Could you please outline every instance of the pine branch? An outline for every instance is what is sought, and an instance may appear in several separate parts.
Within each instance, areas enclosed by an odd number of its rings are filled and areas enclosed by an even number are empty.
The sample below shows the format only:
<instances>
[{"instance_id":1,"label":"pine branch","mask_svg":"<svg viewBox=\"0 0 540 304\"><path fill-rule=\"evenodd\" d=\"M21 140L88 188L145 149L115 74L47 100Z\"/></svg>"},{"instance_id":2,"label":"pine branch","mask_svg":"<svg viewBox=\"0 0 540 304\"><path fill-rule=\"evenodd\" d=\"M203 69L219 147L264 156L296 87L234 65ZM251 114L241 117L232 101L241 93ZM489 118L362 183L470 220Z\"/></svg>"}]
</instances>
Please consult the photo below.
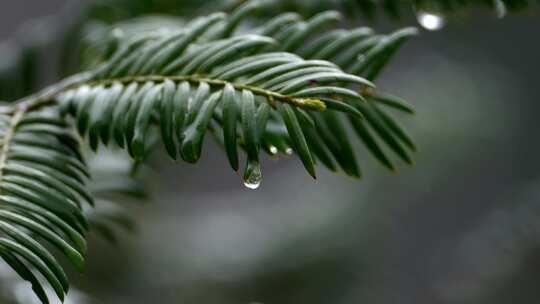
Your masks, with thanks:
<instances>
[{"instance_id":1,"label":"pine branch","mask_svg":"<svg viewBox=\"0 0 540 304\"><path fill-rule=\"evenodd\" d=\"M88 228L88 214L82 211L84 204L93 204L94 198L87 189L88 168L79 150L80 141L74 130L97 152L100 143L107 146L113 142L139 161L143 161L151 150L150 135L158 130L166 150L172 158L194 163L201 158L204 139L209 132L223 145L232 169L240 170L240 151L245 151L244 184L250 188L257 188L261 182L260 152L272 155L296 153L311 176L315 177L317 161L334 171L340 166L350 177L362 176L344 120L349 120L365 145L386 166L393 169L393 164L378 143L371 129L407 163L413 163L408 152L416 148L409 137L379 106L383 105L411 112L411 108L400 99L378 92L372 82L402 43L416 32L411 28L387 36L375 34L371 29L333 30L340 17L337 12L325 12L306 21L289 13L237 35L247 17L259 7L251 2L240 7L229 16L219 13L189 21L169 22L168 31L146 31L148 18L127 26L138 28L139 35L118 35L104 44L89 62L90 69L2 109L0 132L3 140L0 154L0 218L0 229L7 237L0 239L0 253L22 277L33 283L37 294L45 302L41 287L24 263L17 263L19 257L40 271L62 299L67 289L67 278L52 256L25 232L12 229L11 219L2 217L2 207L23 217L25 222L15 222L62 249L79 269L85 250L84 235ZM96 228L112 239L110 228L100 219L93 221ZM110 213L104 217L116 217Z\"/></svg>"},{"instance_id":2,"label":"pine branch","mask_svg":"<svg viewBox=\"0 0 540 304\"><path fill-rule=\"evenodd\" d=\"M59 264L44 246L36 241L33 234L38 236L63 252L77 269L82 270L86 246L84 235L87 229L87 222L82 213L82 203L93 203L92 199L85 189L84 184L89 175L79 150L78 139L70 132L67 124L60 116L58 112L50 109L46 111L30 112L24 107L16 107L13 113L0 115L2 147L0 158L0 230L4 235L0 240L0 253L12 267L26 279L30 281L43 302L48 303L44 293L38 282L27 267L26 262L37 269L50 283L58 297L62 300L69 287L67 277Z\"/></svg>"},{"instance_id":3,"label":"pine branch","mask_svg":"<svg viewBox=\"0 0 540 304\"><path fill-rule=\"evenodd\" d=\"M313 66L314 60L322 59L333 62L349 73L358 74L372 80L382 71L392 56L405 41L416 34L415 28L407 28L388 35L379 35L369 28L361 28L349 30L335 28L341 18L340 14L331 11L321 13L306 21L296 14L286 13L279 15L258 27L249 31L254 34L269 36L275 39L276 43L266 46L263 50L277 52L286 51L293 52L304 58L313 59L306 63L291 63L268 61L268 67L275 67L267 72L284 73L274 81L289 77L294 77L310 71L317 71L323 67ZM350 118L355 130L362 130L358 135L368 148L383 165L394 171L395 167L386 155L383 148L378 146L376 139L369 129L371 125L375 131L405 162L413 164L407 148L414 152L416 147L410 138L403 130L380 106L388 106L411 113L411 107L401 100L384 93L371 90L360 92L373 103L371 107L336 102L336 100L351 98L363 98L356 93L348 94L342 91L338 92L334 90L333 98L318 96L330 107L356 113L360 118ZM240 19L245 18L266 7L259 1L249 1L235 11L229 18L219 21L200 39L205 40L231 36L238 31L245 32ZM342 155L334 155L346 173L353 176L359 176L359 169L349 140L342 140L344 146L327 147L321 146L312 148L316 150L317 158L331 170L335 170L335 166L325 150L336 151L347 151L350 156L347 162L341 161ZM121 31L132 32L131 27L145 29L145 23L142 19L140 23L127 25ZM307 93L317 95L325 90L325 87L306 89ZM265 67L263 63L245 61L247 67ZM368 111L374 112L370 115L364 115L371 119L361 122L361 114ZM339 124L340 129L345 129L341 122L342 118L338 117L333 124ZM318 142L324 142L315 134L312 138ZM136 39L159 39L155 37L139 37ZM224 36L222 28L228 28L228 34ZM153 27L156 23L150 23L147 27ZM332 141L325 140L329 146Z\"/></svg>"},{"instance_id":4,"label":"pine branch","mask_svg":"<svg viewBox=\"0 0 540 304\"><path fill-rule=\"evenodd\" d=\"M136 158L144 158L144 141L152 111L160 111L157 121L168 121L163 139L172 158L177 158L175 139L179 142L181 158L189 162L196 162L200 157L202 141L219 102L230 97L235 101L227 103L227 107L237 108L236 112L245 110L241 103L253 103L262 111L269 111L278 117L268 121L280 124L278 109L288 109L291 105L298 109L325 111L326 103L320 100L320 92L315 96L304 89L313 86L312 80L316 78L319 85L330 84L329 90L323 94L331 98L338 90L332 83L353 83L372 86L369 81L344 73L332 64L321 62L307 62L296 56L282 53L262 53L239 59L244 53L272 43L271 39L254 36L241 36L205 44L186 53L149 75L141 75L143 67L134 61L150 62L160 54L145 51L152 49L164 49L163 41L152 42L134 51L135 56L119 56L121 64L113 60L99 69L94 80L67 92L59 97L78 119L79 131L84 135L88 129L91 146L96 149L98 136L106 144L110 134L114 132L117 143L122 146L126 143L128 150ZM310 64L317 68L306 74L279 79L282 74L263 75L260 71L269 65L275 64L276 60L290 64ZM243 143L251 156L250 163L258 163L259 139L250 139L243 136ZM310 174L314 175L313 161L307 152L302 159ZM107 130L99 126L110 117L116 128ZM305 150L304 141L301 137L291 144L298 150ZM128 121L117 122L118 116L128 110ZM220 107L222 119L231 119L225 113L231 110ZM264 131L268 122L263 120L257 127ZM361 101L360 95L342 88L351 96L358 96L357 101ZM117 70L117 66L129 66L132 71ZM236 157L230 163L238 171ZM294 123L288 125L290 131L298 126ZM244 119L256 119L254 111L251 116ZM107 98L120 99L116 104ZM173 113L180 113L175 117L169 117ZM179 121L176 126L172 124L175 120ZM177 133L177 139L170 136ZM194 83L197 89L191 90ZM159 77L154 74L165 73ZM148 57L140 61L141 56ZM303 97L294 97L301 93ZM230 143L236 140L226 139ZM294 130L298 135L300 130Z\"/></svg>"}]
</instances>

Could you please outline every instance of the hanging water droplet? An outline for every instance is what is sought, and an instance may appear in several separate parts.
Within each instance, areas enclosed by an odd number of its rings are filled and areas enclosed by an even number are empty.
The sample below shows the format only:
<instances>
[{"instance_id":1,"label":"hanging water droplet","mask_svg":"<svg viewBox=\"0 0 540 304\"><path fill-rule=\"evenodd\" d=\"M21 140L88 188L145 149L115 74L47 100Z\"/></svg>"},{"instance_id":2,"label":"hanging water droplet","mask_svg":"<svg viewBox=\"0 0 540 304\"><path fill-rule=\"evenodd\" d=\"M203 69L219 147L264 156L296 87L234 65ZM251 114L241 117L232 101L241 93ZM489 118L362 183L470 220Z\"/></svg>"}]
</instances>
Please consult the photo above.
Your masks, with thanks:
<instances>
[{"instance_id":1,"label":"hanging water droplet","mask_svg":"<svg viewBox=\"0 0 540 304\"><path fill-rule=\"evenodd\" d=\"M285 151L286 154L290 156L293 155L294 152L292 148L288 147L290 148L287 148Z\"/></svg>"},{"instance_id":2,"label":"hanging water droplet","mask_svg":"<svg viewBox=\"0 0 540 304\"><path fill-rule=\"evenodd\" d=\"M261 168L259 163L257 162L248 161L248 162L244 175L244 185L249 189L255 190L259 188L261 184L262 180L262 173Z\"/></svg>"},{"instance_id":3,"label":"hanging water droplet","mask_svg":"<svg viewBox=\"0 0 540 304\"><path fill-rule=\"evenodd\" d=\"M494 5L497 17L500 19L504 18L507 14L507 8L505 4L502 0L494 0Z\"/></svg>"},{"instance_id":4,"label":"hanging water droplet","mask_svg":"<svg viewBox=\"0 0 540 304\"><path fill-rule=\"evenodd\" d=\"M276 155L278 152L278 148L275 146L271 146L270 145L269 150L272 155Z\"/></svg>"},{"instance_id":5,"label":"hanging water droplet","mask_svg":"<svg viewBox=\"0 0 540 304\"><path fill-rule=\"evenodd\" d=\"M446 22L445 17L442 15L438 13L423 11L421 11L421 10L417 12L417 19L420 25L426 29L432 31L440 30L441 29L445 26Z\"/></svg>"}]
</instances>

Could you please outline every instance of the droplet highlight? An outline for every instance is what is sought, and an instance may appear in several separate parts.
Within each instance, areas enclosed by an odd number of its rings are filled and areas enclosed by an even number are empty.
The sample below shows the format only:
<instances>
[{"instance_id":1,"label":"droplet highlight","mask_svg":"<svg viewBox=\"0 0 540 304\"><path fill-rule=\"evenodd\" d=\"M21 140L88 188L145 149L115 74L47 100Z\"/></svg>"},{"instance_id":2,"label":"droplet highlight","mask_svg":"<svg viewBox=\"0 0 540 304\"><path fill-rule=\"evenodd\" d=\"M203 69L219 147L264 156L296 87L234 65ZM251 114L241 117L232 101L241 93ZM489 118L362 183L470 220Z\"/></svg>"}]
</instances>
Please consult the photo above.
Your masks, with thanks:
<instances>
[{"instance_id":1,"label":"droplet highlight","mask_svg":"<svg viewBox=\"0 0 540 304\"><path fill-rule=\"evenodd\" d=\"M446 20L444 16L440 14L432 12L422 11L418 11L417 14L417 19L420 25L424 28L431 31L434 31L442 29L446 24Z\"/></svg>"},{"instance_id":2,"label":"droplet highlight","mask_svg":"<svg viewBox=\"0 0 540 304\"><path fill-rule=\"evenodd\" d=\"M507 14L507 8L505 3L501 0L494 0L494 5L497 18L501 19L504 18Z\"/></svg>"},{"instance_id":3,"label":"droplet highlight","mask_svg":"<svg viewBox=\"0 0 540 304\"><path fill-rule=\"evenodd\" d=\"M270 145L269 150L272 155L276 155L278 152L278 148L275 146L271 146Z\"/></svg>"},{"instance_id":4,"label":"droplet highlight","mask_svg":"<svg viewBox=\"0 0 540 304\"><path fill-rule=\"evenodd\" d=\"M112 35L113 39L117 39L117 40L121 39L125 37L125 33L122 29L118 28L114 28L111 32L111 37Z\"/></svg>"},{"instance_id":5,"label":"droplet highlight","mask_svg":"<svg viewBox=\"0 0 540 304\"><path fill-rule=\"evenodd\" d=\"M287 148L285 151L286 154L290 156L293 155L294 152L292 148L288 147L290 148Z\"/></svg>"}]
</instances>

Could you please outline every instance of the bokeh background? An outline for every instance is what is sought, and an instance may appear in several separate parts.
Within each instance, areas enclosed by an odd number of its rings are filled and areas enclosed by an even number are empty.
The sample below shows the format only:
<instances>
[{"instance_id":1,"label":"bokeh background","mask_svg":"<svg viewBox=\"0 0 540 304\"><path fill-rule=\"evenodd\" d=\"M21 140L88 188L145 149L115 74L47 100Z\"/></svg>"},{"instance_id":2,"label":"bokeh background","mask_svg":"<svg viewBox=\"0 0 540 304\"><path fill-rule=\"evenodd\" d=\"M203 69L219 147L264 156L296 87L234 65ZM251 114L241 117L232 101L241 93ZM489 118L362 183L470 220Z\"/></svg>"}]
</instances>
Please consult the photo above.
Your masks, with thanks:
<instances>
[{"instance_id":1,"label":"bokeh background","mask_svg":"<svg viewBox=\"0 0 540 304\"><path fill-rule=\"evenodd\" d=\"M317 182L308 177L296 159L266 160L264 164L265 177L260 190L248 191L237 175L231 172L223 152L211 141L207 141L204 157L198 165L173 164L158 152L150 162L151 170L142 177L153 195L147 204L133 206L132 212L138 224L137 234L121 234L118 244L113 246L99 238L91 238L87 273L71 275L77 290L69 300L72 304L183 303L221 304L366 303L374 304L413 303L535 303L540 301L540 258L540 140L536 134L540 127L540 19L537 12L511 14L500 20L493 12L479 10L450 18L440 31L425 31L405 47L379 80L378 85L409 100L417 109L416 116L400 118L411 132L420 147L415 168L401 167L398 174L386 173L358 144L366 178L361 182L321 171ZM22 40L20 29L39 17L59 14L68 0L4 0L0 6L0 65L9 64ZM399 21L380 18L373 22L359 18L357 22L385 31L417 23L412 13ZM54 81L58 57L53 46L46 46L50 66L37 76L42 84ZM14 293L21 303L33 303L27 292L27 285L5 285L6 293ZM60 28L71 21L62 14L49 19ZM45 27L38 34L45 38L56 33ZM77 1L72 1L69 9L77 16ZM1 268L2 277L10 270Z\"/></svg>"}]
</instances>

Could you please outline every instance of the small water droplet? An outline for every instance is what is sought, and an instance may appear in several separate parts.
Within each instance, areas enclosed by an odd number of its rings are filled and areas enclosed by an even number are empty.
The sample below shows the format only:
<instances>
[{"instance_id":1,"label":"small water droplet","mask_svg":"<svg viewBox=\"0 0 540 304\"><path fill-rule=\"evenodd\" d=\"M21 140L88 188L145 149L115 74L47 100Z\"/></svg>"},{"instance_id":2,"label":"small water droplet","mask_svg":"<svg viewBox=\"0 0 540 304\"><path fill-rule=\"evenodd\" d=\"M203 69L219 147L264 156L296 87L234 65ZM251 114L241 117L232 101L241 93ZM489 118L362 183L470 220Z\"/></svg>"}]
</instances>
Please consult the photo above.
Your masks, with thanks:
<instances>
[{"instance_id":1,"label":"small water droplet","mask_svg":"<svg viewBox=\"0 0 540 304\"><path fill-rule=\"evenodd\" d=\"M271 146L270 145L269 150L272 155L276 155L278 152L278 148L275 146Z\"/></svg>"},{"instance_id":2,"label":"small water droplet","mask_svg":"<svg viewBox=\"0 0 540 304\"><path fill-rule=\"evenodd\" d=\"M446 22L444 16L438 13L423 11L418 11L417 14L417 19L420 25L426 29L432 31L440 30L441 29L445 26Z\"/></svg>"},{"instance_id":3,"label":"small water droplet","mask_svg":"<svg viewBox=\"0 0 540 304\"><path fill-rule=\"evenodd\" d=\"M363 54L361 54L357 56L357 61L361 63L362 63L366 60L366 56Z\"/></svg>"},{"instance_id":4,"label":"small water droplet","mask_svg":"<svg viewBox=\"0 0 540 304\"><path fill-rule=\"evenodd\" d=\"M294 152L292 148L287 148L285 151L286 154L290 156L291 154L292 156Z\"/></svg>"},{"instance_id":5,"label":"small water droplet","mask_svg":"<svg viewBox=\"0 0 540 304\"><path fill-rule=\"evenodd\" d=\"M114 28L111 33L112 37L115 39L120 39L124 38L125 34L125 33L122 29L118 28Z\"/></svg>"},{"instance_id":6,"label":"small water droplet","mask_svg":"<svg viewBox=\"0 0 540 304\"><path fill-rule=\"evenodd\" d=\"M249 161L247 165L246 170L244 174L244 184L248 189L255 190L259 188L261 184L262 180L262 173L261 168L259 163Z\"/></svg>"},{"instance_id":7,"label":"small water droplet","mask_svg":"<svg viewBox=\"0 0 540 304\"><path fill-rule=\"evenodd\" d=\"M507 14L507 8L505 4L502 0L494 0L494 4L496 13L496 16L500 19L504 18Z\"/></svg>"}]
</instances>

